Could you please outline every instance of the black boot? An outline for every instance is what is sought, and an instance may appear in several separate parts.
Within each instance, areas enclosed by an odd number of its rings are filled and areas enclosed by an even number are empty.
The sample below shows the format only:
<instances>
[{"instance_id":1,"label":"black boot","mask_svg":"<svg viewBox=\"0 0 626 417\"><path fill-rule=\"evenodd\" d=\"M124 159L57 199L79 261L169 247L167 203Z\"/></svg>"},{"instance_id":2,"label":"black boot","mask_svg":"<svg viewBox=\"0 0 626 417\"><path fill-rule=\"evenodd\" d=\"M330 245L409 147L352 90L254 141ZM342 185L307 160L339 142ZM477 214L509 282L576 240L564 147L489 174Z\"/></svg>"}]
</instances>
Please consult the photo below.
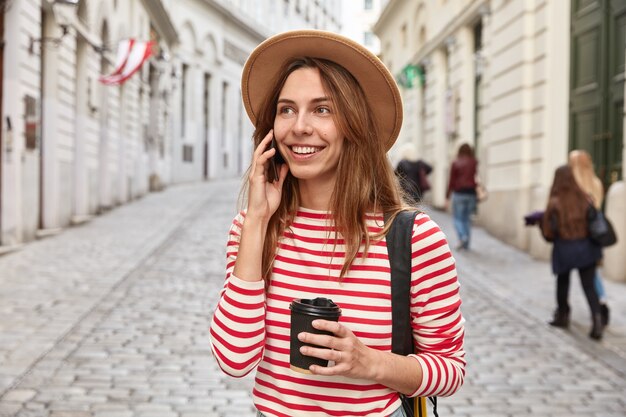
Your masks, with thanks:
<instances>
[{"instance_id":1,"label":"black boot","mask_svg":"<svg viewBox=\"0 0 626 417\"><path fill-rule=\"evenodd\" d=\"M599 313L592 315L592 328L590 332L589 337L594 340L601 340L602 338L604 327L602 323L602 315Z\"/></svg>"},{"instance_id":2,"label":"black boot","mask_svg":"<svg viewBox=\"0 0 626 417\"><path fill-rule=\"evenodd\" d=\"M600 305L600 312L603 326L607 326L609 323L609 309L607 305L608 304L602 303Z\"/></svg>"},{"instance_id":3,"label":"black boot","mask_svg":"<svg viewBox=\"0 0 626 417\"><path fill-rule=\"evenodd\" d=\"M554 314L554 316L553 320L548 323L551 325L557 327L564 328L568 328L569 326L569 318L570 314L569 313L569 309L567 310L563 310L557 309Z\"/></svg>"}]
</instances>

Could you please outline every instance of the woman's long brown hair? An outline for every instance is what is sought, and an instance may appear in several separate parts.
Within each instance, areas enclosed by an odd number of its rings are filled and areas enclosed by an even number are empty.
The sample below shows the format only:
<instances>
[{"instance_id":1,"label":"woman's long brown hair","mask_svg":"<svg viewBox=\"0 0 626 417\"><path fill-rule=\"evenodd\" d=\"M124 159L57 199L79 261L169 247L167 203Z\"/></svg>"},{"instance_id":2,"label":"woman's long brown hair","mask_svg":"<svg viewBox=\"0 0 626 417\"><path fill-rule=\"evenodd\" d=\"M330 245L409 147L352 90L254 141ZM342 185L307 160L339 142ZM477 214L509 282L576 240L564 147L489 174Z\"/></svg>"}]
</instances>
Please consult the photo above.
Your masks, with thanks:
<instances>
[{"instance_id":1,"label":"woman's long brown hair","mask_svg":"<svg viewBox=\"0 0 626 417\"><path fill-rule=\"evenodd\" d=\"M556 215L557 227L558 232L561 238L584 237L587 232L587 213L590 203L589 199L585 193L579 186L576 181L571 168L567 165L562 165L555 172L553 183L550 192L550 196L546 212L546 216Z\"/></svg>"},{"instance_id":2,"label":"woman's long brown hair","mask_svg":"<svg viewBox=\"0 0 626 417\"><path fill-rule=\"evenodd\" d=\"M336 229L335 239L340 232L345 242L345 260L339 278L344 277L358 253L360 246L364 244L363 257L367 256L369 246L373 239L378 239L386 233L388 226L378 235L371 235L367 230L365 214L374 211L388 213L392 220L400 210L405 209L397 180L386 154L386 149L380 137L380 130L362 90L355 78L344 68L333 62L321 59L305 57L292 60L282 68L271 92L266 98L253 135L255 149L274 125L279 95L289 75L298 69L313 68L319 71L324 89L334 105L334 121L339 131L345 138L338 165L336 185L330 199L330 208ZM281 201L277 210L270 219L264 244L262 260L262 274L268 286L279 237L291 223L299 206L298 180L289 172L283 186ZM248 187L244 184L244 193Z\"/></svg>"}]
</instances>

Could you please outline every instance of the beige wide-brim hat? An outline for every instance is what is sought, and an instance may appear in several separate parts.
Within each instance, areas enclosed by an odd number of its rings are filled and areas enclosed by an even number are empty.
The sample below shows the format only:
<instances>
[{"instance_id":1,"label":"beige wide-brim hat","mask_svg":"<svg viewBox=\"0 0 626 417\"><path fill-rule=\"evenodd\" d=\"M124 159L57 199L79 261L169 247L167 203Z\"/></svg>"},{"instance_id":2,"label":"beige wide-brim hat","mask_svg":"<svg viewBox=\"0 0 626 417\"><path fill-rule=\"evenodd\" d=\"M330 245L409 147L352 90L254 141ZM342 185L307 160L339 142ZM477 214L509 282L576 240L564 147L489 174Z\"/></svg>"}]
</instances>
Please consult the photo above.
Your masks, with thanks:
<instances>
[{"instance_id":1,"label":"beige wide-brim hat","mask_svg":"<svg viewBox=\"0 0 626 417\"><path fill-rule=\"evenodd\" d=\"M278 73L288 60L301 57L309 57L325 59L339 64L351 73L359 83L365 94L380 129L381 138L384 142L388 151L398 137L403 117L403 111L400 93L392 75L378 57L361 45L347 38L331 32L316 30L297 30L279 34L269 38L255 48L245 63L242 76L242 93L244 106L250 119L255 126L264 101L277 80Z\"/></svg>"}]
</instances>

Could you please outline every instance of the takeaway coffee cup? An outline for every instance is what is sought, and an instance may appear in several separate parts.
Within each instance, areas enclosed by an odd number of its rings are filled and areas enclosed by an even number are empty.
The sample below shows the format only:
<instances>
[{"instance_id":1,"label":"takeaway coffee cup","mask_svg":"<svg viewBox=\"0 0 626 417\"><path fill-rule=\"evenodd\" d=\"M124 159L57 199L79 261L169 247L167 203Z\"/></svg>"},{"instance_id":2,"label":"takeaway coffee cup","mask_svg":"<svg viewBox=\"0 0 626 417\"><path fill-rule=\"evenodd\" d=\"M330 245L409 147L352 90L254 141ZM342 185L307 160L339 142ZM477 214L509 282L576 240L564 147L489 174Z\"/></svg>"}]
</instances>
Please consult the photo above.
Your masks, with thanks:
<instances>
[{"instance_id":1,"label":"takeaway coffee cup","mask_svg":"<svg viewBox=\"0 0 626 417\"><path fill-rule=\"evenodd\" d=\"M327 366L329 361L311 356L306 356L300 353L300 347L304 345L316 347L320 347L315 345L302 343L298 338L298 334L302 332L331 335L331 332L316 330L312 325L312 321L316 319L323 319L331 321L338 321L341 314L341 310L332 300L321 297L313 299L294 299L290 305L291 315L290 340L290 368L298 372L305 373L311 373L308 369L310 365Z\"/></svg>"}]
</instances>

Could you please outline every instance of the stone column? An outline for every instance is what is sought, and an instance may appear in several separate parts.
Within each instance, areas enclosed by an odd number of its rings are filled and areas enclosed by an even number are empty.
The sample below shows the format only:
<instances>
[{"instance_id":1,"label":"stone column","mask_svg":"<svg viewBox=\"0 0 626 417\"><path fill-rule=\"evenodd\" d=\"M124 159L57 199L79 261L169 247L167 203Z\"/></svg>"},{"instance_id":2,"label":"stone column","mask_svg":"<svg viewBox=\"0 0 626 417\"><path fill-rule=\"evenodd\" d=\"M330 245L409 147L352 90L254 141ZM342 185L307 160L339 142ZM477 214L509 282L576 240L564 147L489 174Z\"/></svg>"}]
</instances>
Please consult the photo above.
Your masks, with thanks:
<instances>
[{"instance_id":1,"label":"stone column","mask_svg":"<svg viewBox=\"0 0 626 417\"><path fill-rule=\"evenodd\" d=\"M613 246L605 249L604 254L604 258L603 271L608 278L615 281L621 281L626 282L626 250L626 184L624 180L626 177L626 135L623 135L622 162L622 180L617 182L613 183L609 189L606 197L605 210L607 216L612 222L618 237L618 242ZM626 128L626 118L624 118L624 128ZM625 94L626 92L626 82L625 84Z\"/></svg>"},{"instance_id":2,"label":"stone column","mask_svg":"<svg viewBox=\"0 0 626 417\"><path fill-rule=\"evenodd\" d=\"M429 88L433 88L434 99L432 104L433 108L432 120L433 132L434 155L435 163L433 169L433 204L439 207L443 206L445 202L446 196L449 162L448 142L445 131L445 121L444 114L447 83L447 65L445 53L443 49L437 49L432 55L432 59L431 72L427 72L429 79L432 73L432 84L429 82Z\"/></svg>"}]
</instances>

